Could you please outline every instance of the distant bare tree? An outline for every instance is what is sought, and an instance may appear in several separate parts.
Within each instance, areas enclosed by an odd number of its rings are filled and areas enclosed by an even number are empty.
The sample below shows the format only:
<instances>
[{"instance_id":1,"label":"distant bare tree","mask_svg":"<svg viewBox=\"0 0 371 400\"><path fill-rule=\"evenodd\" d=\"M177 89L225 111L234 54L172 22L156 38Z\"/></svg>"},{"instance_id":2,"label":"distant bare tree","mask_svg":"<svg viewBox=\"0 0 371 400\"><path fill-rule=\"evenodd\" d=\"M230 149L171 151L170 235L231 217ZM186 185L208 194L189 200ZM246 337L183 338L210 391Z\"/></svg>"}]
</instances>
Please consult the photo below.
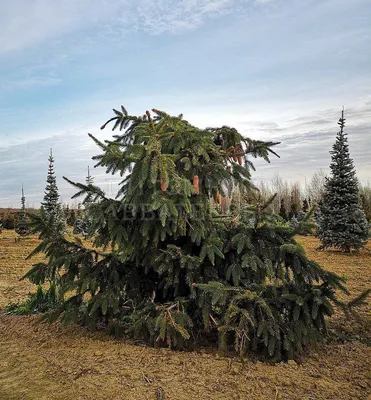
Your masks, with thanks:
<instances>
[{"instance_id":1,"label":"distant bare tree","mask_svg":"<svg viewBox=\"0 0 371 400\"><path fill-rule=\"evenodd\" d=\"M281 202L283 201L287 210L290 206L290 188L288 182L283 180L278 174L276 174L271 181L270 185L272 194L277 193L277 196L273 205L274 209L273 211L278 213L281 206Z\"/></svg>"},{"instance_id":2,"label":"distant bare tree","mask_svg":"<svg viewBox=\"0 0 371 400\"><path fill-rule=\"evenodd\" d=\"M291 185L290 190L290 209L291 213L296 215L296 214L300 209L301 211L303 195L303 191L299 183L300 182L296 182Z\"/></svg>"},{"instance_id":3,"label":"distant bare tree","mask_svg":"<svg viewBox=\"0 0 371 400\"><path fill-rule=\"evenodd\" d=\"M322 170L317 170L313 175L310 183L306 188L306 194L305 194L310 200L311 204L317 204L323 196L324 192L324 187L326 179L326 175L324 171Z\"/></svg>"},{"instance_id":4,"label":"distant bare tree","mask_svg":"<svg viewBox=\"0 0 371 400\"><path fill-rule=\"evenodd\" d=\"M278 194L270 206L270 210L278 214L280 210L283 203L285 209L289 211L293 209L300 210L303 197L303 191L299 183L299 182L290 183L286 181L281 177L277 174L269 181L260 181L255 184L259 191L259 197L262 201L266 201L270 198L275 194Z\"/></svg>"},{"instance_id":5,"label":"distant bare tree","mask_svg":"<svg viewBox=\"0 0 371 400\"><path fill-rule=\"evenodd\" d=\"M360 199L362 207L366 215L367 220L371 222L371 183L369 182L365 185L361 185L363 184L359 183L359 187Z\"/></svg>"}]
</instances>

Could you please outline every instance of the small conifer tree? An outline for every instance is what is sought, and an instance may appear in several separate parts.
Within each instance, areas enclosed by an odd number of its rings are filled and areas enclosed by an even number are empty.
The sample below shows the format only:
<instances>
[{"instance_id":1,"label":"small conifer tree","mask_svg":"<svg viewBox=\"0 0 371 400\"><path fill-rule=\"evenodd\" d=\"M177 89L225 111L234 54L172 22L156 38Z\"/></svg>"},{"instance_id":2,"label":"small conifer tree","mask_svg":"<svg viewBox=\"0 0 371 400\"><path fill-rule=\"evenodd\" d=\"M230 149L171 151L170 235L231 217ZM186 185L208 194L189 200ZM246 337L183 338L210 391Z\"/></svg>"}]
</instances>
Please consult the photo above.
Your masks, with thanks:
<instances>
[{"instance_id":1,"label":"small conifer tree","mask_svg":"<svg viewBox=\"0 0 371 400\"><path fill-rule=\"evenodd\" d=\"M285 199L281 199L280 206L279 215L285 220L287 220L288 216L284 200Z\"/></svg>"},{"instance_id":2,"label":"small conifer tree","mask_svg":"<svg viewBox=\"0 0 371 400\"><path fill-rule=\"evenodd\" d=\"M91 175L90 172L90 168L88 165L88 171L85 182L86 186L93 185L94 181L94 179ZM84 203L85 207L89 206L93 201L93 197L95 197L90 193L88 193L84 200L83 205Z\"/></svg>"},{"instance_id":3,"label":"small conifer tree","mask_svg":"<svg viewBox=\"0 0 371 400\"><path fill-rule=\"evenodd\" d=\"M9 212L8 213L4 215L3 222L3 228L9 230L15 229L16 225L16 223L15 218L13 213Z\"/></svg>"},{"instance_id":4,"label":"small conifer tree","mask_svg":"<svg viewBox=\"0 0 371 400\"><path fill-rule=\"evenodd\" d=\"M297 205L296 200L293 194L292 193L290 200L290 206L289 219L295 218L298 212L298 203Z\"/></svg>"},{"instance_id":5,"label":"small conifer tree","mask_svg":"<svg viewBox=\"0 0 371 400\"><path fill-rule=\"evenodd\" d=\"M91 219L90 212L89 208L94 201L95 197L92 192L88 192L86 196L83 201L83 204L85 208L83 212L79 209L80 215L81 217L75 220L74 225L73 234L81 234L85 237L89 236L89 231L91 224ZM85 185L90 189L94 189L93 182L94 184L94 178L90 174L90 169L88 165L88 173L85 180ZM84 191L83 192L79 192L75 194L72 198L79 197ZM82 205L79 202L79 208Z\"/></svg>"},{"instance_id":6,"label":"small conifer tree","mask_svg":"<svg viewBox=\"0 0 371 400\"><path fill-rule=\"evenodd\" d=\"M63 215L62 207L60 202L60 198L56 181L56 177L54 171L54 160L52 152L52 149L50 149L49 164L47 178L47 184L45 189L43 202L41 204L41 211L46 219L48 219L49 223L57 225L61 228L63 227L65 223Z\"/></svg>"},{"instance_id":7,"label":"small conifer tree","mask_svg":"<svg viewBox=\"0 0 371 400\"><path fill-rule=\"evenodd\" d=\"M309 209L309 203L306 197L303 201L302 206L302 211L305 213L307 213Z\"/></svg>"},{"instance_id":8,"label":"small conifer tree","mask_svg":"<svg viewBox=\"0 0 371 400\"><path fill-rule=\"evenodd\" d=\"M74 225L76 221L76 213L74 209L73 208L69 208L68 213L66 220L67 224L70 226L74 226Z\"/></svg>"},{"instance_id":9,"label":"small conifer tree","mask_svg":"<svg viewBox=\"0 0 371 400\"><path fill-rule=\"evenodd\" d=\"M321 249L333 247L345 252L349 252L353 249L357 250L363 248L367 241L370 227L360 204L358 183L355 170L353 165L353 161L350 157L347 135L344 131L345 121L343 109L339 122L340 130L337 134L336 141L330 154L332 159L330 166L331 172L331 177L326 178L325 191L321 204L319 206L319 215L317 235L321 241Z\"/></svg>"},{"instance_id":10,"label":"small conifer tree","mask_svg":"<svg viewBox=\"0 0 371 400\"><path fill-rule=\"evenodd\" d=\"M21 236L23 236L27 235L28 231L28 227L27 220L25 205L25 199L23 185L22 183L22 189L21 206L21 210L19 214L17 223L15 231Z\"/></svg>"}]
</instances>

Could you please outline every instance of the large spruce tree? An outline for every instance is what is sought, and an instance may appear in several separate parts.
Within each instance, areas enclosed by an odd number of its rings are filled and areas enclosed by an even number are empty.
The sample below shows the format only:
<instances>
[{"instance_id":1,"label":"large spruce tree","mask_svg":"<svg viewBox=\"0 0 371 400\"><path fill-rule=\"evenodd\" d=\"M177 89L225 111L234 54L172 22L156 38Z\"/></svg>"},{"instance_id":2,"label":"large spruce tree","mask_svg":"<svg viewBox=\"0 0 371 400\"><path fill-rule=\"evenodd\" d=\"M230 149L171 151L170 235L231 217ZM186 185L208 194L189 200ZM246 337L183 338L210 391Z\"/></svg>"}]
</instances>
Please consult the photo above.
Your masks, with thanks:
<instances>
[{"instance_id":1,"label":"large spruce tree","mask_svg":"<svg viewBox=\"0 0 371 400\"><path fill-rule=\"evenodd\" d=\"M155 345L165 345L175 348L189 347L200 340L218 343L221 349L232 348L241 355L249 351L280 359L291 358L308 344L318 339L325 328L325 316L333 313L332 303L336 302L335 289L342 286L341 279L307 259L302 248L294 239L295 229L281 223L267 211L270 201L265 204L242 204L235 213L225 216L217 204L237 186L243 194L251 191L250 174L253 158L261 157L268 161L275 143L251 140L242 136L236 129L228 127L200 129L183 120L182 115L174 117L156 109L141 116L130 116L124 107L101 128L114 121L113 131L119 127L120 133L103 143L90 135L102 152L95 160L110 173L122 176L116 199L110 198L97 186L71 182L83 196L93 196L93 203L89 206L95 250L85 246L78 238L74 241L57 232L40 216L34 216L34 225L40 232L41 243L30 256L43 250L49 261L34 265L26 276L39 285L60 273L60 290L68 295L58 310L48 314L50 322L61 315L63 321L78 321L91 327L101 327Z\"/></svg>"},{"instance_id":2,"label":"large spruce tree","mask_svg":"<svg viewBox=\"0 0 371 400\"><path fill-rule=\"evenodd\" d=\"M345 124L344 109L339 120L340 130L337 134L336 141L330 154L332 159L330 166L331 172L331 176L326 178L325 191L321 204L319 206L319 215L317 235L321 241L321 249L333 247L345 252L349 252L353 249L357 250L363 248L367 241L370 227L360 204L358 183L354 166L353 161L350 157L347 135L344 131Z\"/></svg>"}]
</instances>

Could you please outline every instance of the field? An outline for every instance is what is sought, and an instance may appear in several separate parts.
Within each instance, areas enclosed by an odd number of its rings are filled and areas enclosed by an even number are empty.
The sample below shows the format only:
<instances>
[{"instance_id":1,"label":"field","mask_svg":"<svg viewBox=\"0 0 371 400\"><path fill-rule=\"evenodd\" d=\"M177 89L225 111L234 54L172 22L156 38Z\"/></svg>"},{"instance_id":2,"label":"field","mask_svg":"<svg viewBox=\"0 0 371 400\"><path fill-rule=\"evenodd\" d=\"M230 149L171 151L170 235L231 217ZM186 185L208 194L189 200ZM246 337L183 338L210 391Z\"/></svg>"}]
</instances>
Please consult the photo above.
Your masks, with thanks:
<instances>
[{"instance_id":1,"label":"field","mask_svg":"<svg viewBox=\"0 0 371 400\"><path fill-rule=\"evenodd\" d=\"M312 349L304 360L274 365L255 363L248 359L243 364L239 359L205 349L190 353L144 347L127 342L117 341L101 333L91 333L75 326L63 327L58 324L48 325L40 324L37 316L27 317L6 316L1 311L8 303L23 300L33 288L28 282L18 280L37 259L25 261L27 255L38 242L36 238L26 238L16 243L14 231L3 231L0 237L0 400L83 399L169 399L252 399L306 399L310 400L331 399L369 399L371 394L371 314L369 306L363 306L359 311L359 320L346 320L340 311L329 323L329 339L317 349ZM329 269L347 277L349 289L354 297L371 286L371 248L358 254L345 255L334 252L317 252L318 241L311 237L300 237L299 241L303 244L310 258L314 259Z\"/></svg>"}]
</instances>

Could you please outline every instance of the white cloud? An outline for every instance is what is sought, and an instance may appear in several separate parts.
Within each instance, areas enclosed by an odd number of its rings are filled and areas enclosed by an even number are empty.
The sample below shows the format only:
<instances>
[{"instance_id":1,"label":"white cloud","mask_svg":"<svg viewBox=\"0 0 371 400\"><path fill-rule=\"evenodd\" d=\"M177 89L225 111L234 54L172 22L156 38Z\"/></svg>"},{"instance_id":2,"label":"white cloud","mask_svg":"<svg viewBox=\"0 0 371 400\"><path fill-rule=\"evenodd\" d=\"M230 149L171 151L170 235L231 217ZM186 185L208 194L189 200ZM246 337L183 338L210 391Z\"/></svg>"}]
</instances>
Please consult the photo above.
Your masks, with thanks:
<instances>
[{"instance_id":1,"label":"white cloud","mask_svg":"<svg viewBox=\"0 0 371 400\"><path fill-rule=\"evenodd\" d=\"M10 80L6 82L6 86L9 88L22 89L26 89L35 86L50 86L59 84L63 81L59 78L55 77L48 76L50 77L33 76L33 77L26 78L22 78L17 80Z\"/></svg>"},{"instance_id":2,"label":"white cloud","mask_svg":"<svg viewBox=\"0 0 371 400\"><path fill-rule=\"evenodd\" d=\"M13 0L11 1L2 1L0 7L0 53L6 53L16 50L20 50L41 42L47 39L54 39L60 35L68 33L77 26L89 22L90 7L87 6L92 2L85 0L68 0L62 1L36 0L32 1L26 0Z\"/></svg>"},{"instance_id":3,"label":"white cloud","mask_svg":"<svg viewBox=\"0 0 371 400\"><path fill-rule=\"evenodd\" d=\"M253 114L250 121L243 119L247 116L240 110L226 109L221 116L218 110L203 109L199 110L185 110L185 118L195 125L200 126L229 124L236 127L247 136L264 140L272 139L282 143L275 149L282 158L271 157L271 165L261 161L256 161L257 171L252 174L255 180L270 180L277 172L285 179L303 183L318 169L328 170L330 159L329 153L335 140L340 109L317 109L303 114L294 120L283 119L278 122L264 120L258 121ZM85 135L80 134L84 129L77 129L69 134L60 132L53 136L7 147L0 147L1 171L3 176L0 182L0 193L5 194L0 200L0 206L16 205L20 202L19 189L22 181L27 189L26 196L30 205L38 206L43 194L47 169L47 158L51 146L55 157L55 170L57 174L60 193L64 202L71 202L70 197L75 193L75 189L61 179L63 174L74 181L83 182L86 174L87 165L93 166L92 156L100 153L100 149ZM346 131L349 137L350 151L356 167L358 178L365 183L370 180L371 162L369 155L371 151L369 136L371 129L371 105L367 102L346 110ZM109 196L115 196L117 183L121 180L119 176L106 175L104 168L93 169L95 181ZM84 131L91 131L99 140L110 139L112 132L108 129L100 131L98 127L90 129ZM129 113L134 111L129 107Z\"/></svg>"},{"instance_id":4,"label":"white cloud","mask_svg":"<svg viewBox=\"0 0 371 400\"><path fill-rule=\"evenodd\" d=\"M369 181L371 168L367 156L370 151L369 137L371 130L370 76L368 72L370 53L368 42L370 30L366 14L367 0L353 0L359 7L342 0L336 2L284 0L161 0L157 1L141 0L0 0L0 55L1 59L0 80L0 114L2 125L0 136L0 152L1 168L0 193L1 201L9 204L9 193L14 194L14 205L19 203L18 182L26 182L28 197L36 200L42 195L45 178L45 164L50 144L55 148L58 177L64 174L78 181L84 177L86 166L96 149L82 133L96 131L110 115L110 109L123 103L134 115L154 106L174 114L182 112L188 120L198 126L227 124L254 138L282 140L282 144L277 150L283 158L272 160L271 166L261 165L254 177L268 179L278 172L289 179L298 180L320 168L327 168L341 105L345 105L348 117L351 149L361 179ZM71 192L71 188L62 180L60 190L66 200ZM182 36L178 34L204 26L199 32ZM121 40L131 30L139 31L130 35L130 40ZM101 137L110 138L111 131L104 130ZM96 180L107 186L103 175Z\"/></svg>"},{"instance_id":5,"label":"white cloud","mask_svg":"<svg viewBox=\"0 0 371 400\"><path fill-rule=\"evenodd\" d=\"M133 26L137 30L141 30L153 34L160 34L165 32L176 33L197 28L209 18L226 14L232 12L239 1L233 0L183 0L179 1L169 0L163 0L156 2L149 0L139 0L135 6L129 6L129 13L125 13L118 19L117 23L129 29Z\"/></svg>"},{"instance_id":6,"label":"white cloud","mask_svg":"<svg viewBox=\"0 0 371 400\"><path fill-rule=\"evenodd\" d=\"M91 36L112 33L117 36L129 31L142 31L150 34L177 33L194 29L198 27L211 18L232 13L238 13L252 5L267 2L259 0L161 0L157 1L147 0L65 0L61 1L39 0L13 0L0 2L0 54L25 49L47 41L53 41L57 42L60 37L71 35L75 32L90 29Z\"/></svg>"}]
</instances>

